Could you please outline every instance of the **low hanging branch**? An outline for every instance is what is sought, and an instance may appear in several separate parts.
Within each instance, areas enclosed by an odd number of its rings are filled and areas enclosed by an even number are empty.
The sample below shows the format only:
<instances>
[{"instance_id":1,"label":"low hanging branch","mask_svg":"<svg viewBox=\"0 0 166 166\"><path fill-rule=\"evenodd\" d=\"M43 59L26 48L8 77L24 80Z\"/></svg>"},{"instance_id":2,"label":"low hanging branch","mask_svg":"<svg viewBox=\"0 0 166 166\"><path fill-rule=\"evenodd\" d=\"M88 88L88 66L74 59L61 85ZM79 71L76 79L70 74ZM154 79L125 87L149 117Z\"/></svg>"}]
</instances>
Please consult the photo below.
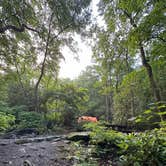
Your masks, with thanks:
<instances>
[{"instance_id":1,"label":"low hanging branch","mask_svg":"<svg viewBox=\"0 0 166 166\"><path fill-rule=\"evenodd\" d=\"M24 24L23 24L19 27L12 25L7 25L3 27L0 27L0 33L4 33L8 30L12 30L16 32L24 32L25 30L26 29L34 32L39 33L39 31L28 26Z\"/></svg>"}]
</instances>

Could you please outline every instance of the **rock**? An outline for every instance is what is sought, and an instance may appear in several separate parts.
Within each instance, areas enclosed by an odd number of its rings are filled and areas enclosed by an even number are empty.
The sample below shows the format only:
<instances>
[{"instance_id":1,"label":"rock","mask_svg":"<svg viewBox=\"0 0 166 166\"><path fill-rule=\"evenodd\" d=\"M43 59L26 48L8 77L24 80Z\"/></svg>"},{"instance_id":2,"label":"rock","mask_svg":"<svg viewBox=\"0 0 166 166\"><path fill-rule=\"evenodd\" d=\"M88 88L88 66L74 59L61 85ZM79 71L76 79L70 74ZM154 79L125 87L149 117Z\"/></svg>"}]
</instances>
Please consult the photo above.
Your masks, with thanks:
<instances>
[{"instance_id":1,"label":"rock","mask_svg":"<svg viewBox=\"0 0 166 166\"><path fill-rule=\"evenodd\" d=\"M88 142L90 139L90 132L72 132L74 133L70 133L67 137L68 140L74 141L78 141L82 140Z\"/></svg>"},{"instance_id":2,"label":"rock","mask_svg":"<svg viewBox=\"0 0 166 166\"><path fill-rule=\"evenodd\" d=\"M13 156L12 159L17 159L17 156Z\"/></svg>"},{"instance_id":3,"label":"rock","mask_svg":"<svg viewBox=\"0 0 166 166\"><path fill-rule=\"evenodd\" d=\"M27 157L25 155L21 155L20 158L22 158Z\"/></svg>"},{"instance_id":4,"label":"rock","mask_svg":"<svg viewBox=\"0 0 166 166\"><path fill-rule=\"evenodd\" d=\"M16 134L11 132L12 133L8 133L2 136L3 139L16 139Z\"/></svg>"},{"instance_id":5,"label":"rock","mask_svg":"<svg viewBox=\"0 0 166 166\"><path fill-rule=\"evenodd\" d=\"M23 166L35 166L28 160L26 160L23 162Z\"/></svg>"},{"instance_id":6,"label":"rock","mask_svg":"<svg viewBox=\"0 0 166 166\"><path fill-rule=\"evenodd\" d=\"M27 128L25 129L13 130L1 136L3 139L14 139L22 137L33 137L37 135L39 135L39 131L37 129L33 128Z\"/></svg>"},{"instance_id":7,"label":"rock","mask_svg":"<svg viewBox=\"0 0 166 166\"><path fill-rule=\"evenodd\" d=\"M25 156L28 158L33 157L29 154Z\"/></svg>"},{"instance_id":8,"label":"rock","mask_svg":"<svg viewBox=\"0 0 166 166\"><path fill-rule=\"evenodd\" d=\"M55 140L53 141L57 140L57 141L61 139L59 136L47 136L45 137L40 137L30 138L18 139L14 142L17 144L22 144L35 142L50 141Z\"/></svg>"},{"instance_id":9,"label":"rock","mask_svg":"<svg viewBox=\"0 0 166 166\"><path fill-rule=\"evenodd\" d=\"M10 161L3 161L2 163L6 165L11 165L13 163Z\"/></svg>"},{"instance_id":10,"label":"rock","mask_svg":"<svg viewBox=\"0 0 166 166\"><path fill-rule=\"evenodd\" d=\"M1 141L0 146L5 146L9 144L6 142L2 142Z\"/></svg>"},{"instance_id":11,"label":"rock","mask_svg":"<svg viewBox=\"0 0 166 166\"><path fill-rule=\"evenodd\" d=\"M60 138L55 138L57 139L53 139L53 142L57 142L63 140Z\"/></svg>"},{"instance_id":12,"label":"rock","mask_svg":"<svg viewBox=\"0 0 166 166\"><path fill-rule=\"evenodd\" d=\"M39 150L38 147L32 145L28 147L30 148L29 149L33 150L34 151L38 151Z\"/></svg>"},{"instance_id":13,"label":"rock","mask_svg":"<svg viewBox=\"0 0 166 166\"><path fill-rule=\"evenodd\" d=\"M43 146L39 147L42 149L46 149L47 148Z\"/></svg>"},{"instance_id":14,"label":"rock","mask_svg":"<svg viewBox=\"0 0 166 166\"><path fill-rule=\"evenodd\" d=\"M46 140L47 141L51 141L52 140L57 141L61 139L60 137L56 136L49 136L51 137L46 137L45 141Z\"/></svg>"},{"instance_id":15,"label":"rock","mask_svg":"<svg viewBox=\"0 0 166 166\"><path fill-rule=\"evenodd\" d=\"M45 157L41 154L37 155L40 157L38 158L42 158Z\"/></svg>"},{"instance_id":16,"label":"rock","mask_svg":"<svg viewBox=\"0 0 166 166\"><path fill-rule=\"evenodd\" d=\"M68 144L72 143L68 140L64 140L64 143Z\"/></svg>"},{"instance_id":17,"label":"rock","mask_svg":"<svg viewBox=\"0 0 166 166\"><path fill-rule=\"evenodd\" d=\"M28 134L39 135L39 131L37 129L33 128L24 128L26 129L21 129L17 131L16 130L16 135L20 135L20 136Z\"/></svg>"},{"instance_id":18,"label":"rock","mask_svg":"<svg viewBox=\"0 0 166 166\"><path fill-rule=\"evenodd\" d=\"M25 148L21 148L18 150L22 153L26 153Z\"/></svg>"},{"instance_id":19,"label":"rock","mask_svg":"<svg viewBox=\"0 0 166 166\"><path fill-rule=\"evenodd\" d=\"M23 144L32 142L32 140L30 139L18 139L14 142L17 144Z\"/></svg>"}]
</instances>

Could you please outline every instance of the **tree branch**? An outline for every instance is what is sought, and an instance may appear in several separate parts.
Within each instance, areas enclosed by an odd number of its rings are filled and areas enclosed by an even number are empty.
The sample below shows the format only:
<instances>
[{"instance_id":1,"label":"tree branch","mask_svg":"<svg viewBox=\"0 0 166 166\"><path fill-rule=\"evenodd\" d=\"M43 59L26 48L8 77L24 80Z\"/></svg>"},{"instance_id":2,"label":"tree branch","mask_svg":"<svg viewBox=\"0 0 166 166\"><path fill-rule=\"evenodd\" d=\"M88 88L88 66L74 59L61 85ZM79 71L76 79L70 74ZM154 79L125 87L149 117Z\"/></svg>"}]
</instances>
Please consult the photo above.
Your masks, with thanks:
<instances>
[{"instance_id":1,"label":"tree branch","mask_svg":"<svg viewBox=\"0 0 166 166\"><path fill-rule=\"evenodd\" d=\"M51 38L50 43L55 39L57 39L61 33L62 33L71 26L69 25L68 25L62 29L58 32L59 33L55 35Z\"/></svg>"},{"instance_id":2,"label":"tree branch","mask_svg":"<svg viewBox=\"0 0 166 166\"><path fill-rule=\"evenodd\" d=\"M131 14L130 14L126 11L122 9L121 9L124 13L129 19L131 24L133 27L137 28L137 26L134 22L133 18L132 18Z\"/></svg>"},{"instance_id":3,"label":"tree branch","mask_svg":"<svg viewBox=\"0 0 166 166\"><path fill-rule=\"evenodd\" d=\"M39 33L39 31L28 26L24 24L23 24L19 27L12 25L7 25L3 27L0 27L0 33L4 33L8 30L12 30L16 32L24 32L25 30L26 29L34 32Z\"/></svg>"},{"instance_id":4,"label":"tree branch","mask_svg":"<svg viewBox=\"0 0 166 166\"><path fill-rule=\"evenodd\" d=\"M152 36L152 38L155 38L160 40L165 43L166 43L166 39L163 38L159 36Z\"/></svg>"}]
</instances>

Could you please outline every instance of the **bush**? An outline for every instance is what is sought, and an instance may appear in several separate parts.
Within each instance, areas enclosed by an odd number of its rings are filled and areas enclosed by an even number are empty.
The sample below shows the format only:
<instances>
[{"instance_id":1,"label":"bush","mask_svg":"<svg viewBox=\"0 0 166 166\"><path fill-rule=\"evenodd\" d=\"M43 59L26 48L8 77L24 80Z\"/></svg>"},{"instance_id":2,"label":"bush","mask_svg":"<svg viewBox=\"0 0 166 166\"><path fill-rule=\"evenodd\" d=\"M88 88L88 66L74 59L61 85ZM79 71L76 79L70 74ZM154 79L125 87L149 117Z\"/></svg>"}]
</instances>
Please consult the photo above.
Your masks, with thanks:
<instances>
[{"instance_id":1,"label":"bush","mask_svg":"<svg viewBox=\"0 0 166 166\"><path fill-rule=\"evenodd\" d=\"M111 130L107 130L102 126L94 124L91 124L87 126L87 127L92 129L91 138L92 138L91 143L96 146L94 146L93 152L94 156L98 158L107 159L111 158L116 161L117 165L129 166L133 165L138 166L147 166L151 165L155 166L166 165L166 130L165 128L157 129L140 133L134 133L126 134L119 132L118 132Z\"/></svg>"},{"instance_id":2,"label":"bush","mask_svg":"<svg viewBox=\"0 0 166 166\"><path fill-rule=\"evenodd\" d=\"M136 134L138 135L131 134L127 135L124 140L123 140L117 145L120 147L119 154L120 155L119 159L120 163L121 163L126 166L132 165L134 162L134 165L142 166L147 165L147 166L151 165L155 166L166 165L166 143L165 145L166 139L166 132L161 130L153 130L147 132Z\"/></svg>"},{"instance_id":3,"label":"bush","mask_svg":"<svg viewBox=\"0 0 166 166\"><path fill-rule=\"evenodd\" d=\"M50 112L44 115L44 123L47 129L52 129L56 126L60 124L61 117L61 113L59 112Z\"/></svg>"},{"instance_id":4,"label":"bush","mask_svg":"<svg viewBox=\"0 0 166 166\"><path fill-rule=\"evenodd\" d=\"M8 129L14 124L15 118L13 115L9 114L5 114L4 112L0 112L0 132L3 131L4 131Z\"/></svg>"},{"instance_id":5,"label":"bush","mask_svg":"<svg viewBox=\"0 0 166 166\"><path fill-rule=\"evenodd\" d=\"M161 127L166 127L165 123L166 117L166 102L158 102L156 103L152 103L148 105L148 109L146 110L141 114L135 118L133 119L137 126L142 128L145 129L152 129L156 127L163 126Z\"/></svg>"},{"instance_id":6,"label":"bush","mask_svg":"<svg viewBox=\"0 0 166 166\"><path fill-rule=\"evenodd\" d=\"M2 102L0 102L0 132L3 131L4 131L8 129L13 125L15 120L15 116L14 116L9 113L13 110L9 107L8 107L6 103Z\"/></svg>"},{"instance_id":7,"label":"bush","mask_svg":"<svg viewBox=\"0 0 166 166\"><path fill-rule=\"evenodd\" d=\"M19 113L17 121L18 121L17 128L21 129L28 128L36 128L38 129L42 127L42 115L38 113L34 112L26 112L24 111Z\"/></svg>"}]
</instances>

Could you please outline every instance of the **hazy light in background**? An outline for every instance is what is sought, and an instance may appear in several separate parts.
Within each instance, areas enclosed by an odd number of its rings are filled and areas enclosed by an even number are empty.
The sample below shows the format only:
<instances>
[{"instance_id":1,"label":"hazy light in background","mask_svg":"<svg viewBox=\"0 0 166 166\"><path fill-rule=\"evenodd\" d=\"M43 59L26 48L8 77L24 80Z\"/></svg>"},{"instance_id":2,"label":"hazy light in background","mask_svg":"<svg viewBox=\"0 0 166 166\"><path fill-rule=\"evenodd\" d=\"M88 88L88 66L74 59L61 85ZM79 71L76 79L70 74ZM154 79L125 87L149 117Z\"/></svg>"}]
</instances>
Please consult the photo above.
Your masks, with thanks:
<instances>
[{"instance_id":1,"label":"hazy light in background","mask_svg":"<svg viewBox=\"0 0 166 166\"><path fill-rule=\"evenodd\" d=\"M60 68L59 77L62 78L68 78L73 79L77 77L78 77L81 72L81 71L85 70L86 66L91 65L92 49L90 45L89 45L85 42L83 42L79 36L77 34L75 38L78 43L77 47L79 48L79 49L77 53L78 54L74 54L68 47L64 47L64 48L62 51L64 58L65 56L65 61L62 61L60 64ZM92 0L92 5L93 15L94 19L96 16L97 21L101 22L103 24L101 19L102 18L98 16L97 7L98 9L97 5L99 2L99 0ZM78 55L78 59L76 58Z\"/></svg>"},{"instance_id":2,"label":"hazy light in background","mask_svg":"<svg viewBox=\"0 0 166 166\"><path fill-rule=\"evenodd\" d=\"M85 66L91 65L91 58L92 52L91 47L86 44L85 42L81 41L81 39L77 36L78 45L77 46L79 49L77 53L78 54L74 54L68 47L64 47L64 48L62 52L65 58L65 62L64 59L60 64L60 72L59 74L60 78L69 78L73 79L77 77L81 72L83 70L87 67ZM78 55L78 59L77 57Z\"/></svg>"}]
</instances>

